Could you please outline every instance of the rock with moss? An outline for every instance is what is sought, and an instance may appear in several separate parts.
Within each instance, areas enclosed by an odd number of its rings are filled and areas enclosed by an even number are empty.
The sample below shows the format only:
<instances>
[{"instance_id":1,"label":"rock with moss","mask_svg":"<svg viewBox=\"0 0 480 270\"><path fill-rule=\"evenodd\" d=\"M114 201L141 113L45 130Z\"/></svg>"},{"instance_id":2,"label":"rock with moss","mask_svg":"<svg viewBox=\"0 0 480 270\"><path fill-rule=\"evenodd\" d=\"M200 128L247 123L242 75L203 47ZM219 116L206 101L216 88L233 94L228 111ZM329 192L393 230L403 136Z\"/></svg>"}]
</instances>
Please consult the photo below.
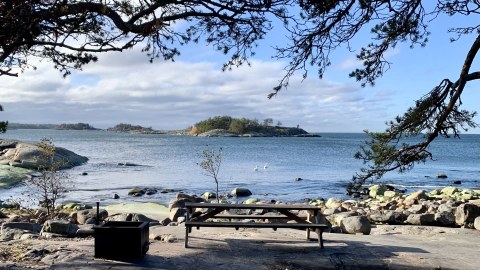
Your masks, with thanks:
<instances>
[{"instance_id":1,"label":"rock with moss","mask_svg":"<svg viewBox=\"0 0 480 270\"><path fill-rule=\"evenodd\" d=\"M385 191L387 190L385 186L383 185L374 185L370 187L369 188L369 196L372 198L376 198L378 196L383 196Z\"/></svg>"},{"instance_id":2,"label":"rock with moss","mask_svg":"<svg viewBox=\"0 0 480 270\"><path fill-rule=\"evenodd\" d=\"M45 164L45 160L41 158L45 155L36 143L30 143L13 140L8 140L0 139L0 188L3 188L15 185L26 179L28 177L35 177L34 172L43 166L48 166L51 164ZM88 158L81 156L61 147L56 147L55 149L54 162L60 165L60 169L66 169L81 165L88 161Z\"/></svg>"},{"instance_id":3,"label":"rock with moss","mask_svg":"<svg viewBox=\"0 0 480 270\"><path fill-rule=\"evenodd\" d=\"M441 190L441 193L446 196L453 196L454 194L459 192L459 189L455 187L446 187Z\"/></svg>"}]
</instances>

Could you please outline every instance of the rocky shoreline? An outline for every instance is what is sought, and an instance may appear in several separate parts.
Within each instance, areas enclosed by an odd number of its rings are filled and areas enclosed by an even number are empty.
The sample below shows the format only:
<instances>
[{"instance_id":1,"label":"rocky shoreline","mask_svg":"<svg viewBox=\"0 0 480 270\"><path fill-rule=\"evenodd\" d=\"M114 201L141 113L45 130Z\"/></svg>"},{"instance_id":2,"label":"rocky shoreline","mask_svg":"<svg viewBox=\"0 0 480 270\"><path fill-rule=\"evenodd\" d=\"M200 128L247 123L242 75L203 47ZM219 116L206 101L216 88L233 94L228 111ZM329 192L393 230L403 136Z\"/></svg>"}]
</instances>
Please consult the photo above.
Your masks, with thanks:
<instances>
[{"instance_id":1,"label":"rocky shoreline","mask_svg":"<svg viewBox=\"0 0 480 270\"><path fill-rule=\"evenodd\" d=\"M318 206L323 217L323 222L331 227L330 232L335 233L360 234L369 234L373 225L377 224L434 226L475 229L480 230L480 190L464 190L453 187L428 192L421 190L407 195L388 191L385 186L376 185L369 188L369 200L340 200L332 198L325 200L321 199L311 200L308 204ZM96 209L91 206L74 203L70 203L63 206L54 219L47 218L45 210L38 209L34 212L10 209L0 209L1 226L0 239L4 241L19 239L67 237L84 237L93 235L93 226L97 221ZM135 207L124 207L110 208L112 213L107 212L108 207L101 209L98 222L111 221L147 221L152 226L177 226L183 222L186 211L184 202L216 202L211 193L205 193L203 197L178 193L175 199L170 202L168 207L153 203L155 209L148 214L157 213L156 219L145 215L145 204L139 204ZM286 202L264 202L251 198L242 203L284 204ZM237 197L248 196L247 189L238 190ZM251 214L248 210L232 213L235 214ZM264 222L280 222L277 220L270 220L266 218ZM268 217L269 212L255 214L262 214ZM297 214L307 216L306 212ZM246 222L260 222L252 220Z\"/></svg>"},{"instance_id":2,"label":"rocky shoreline","mask_svg":"<svg viewBox=\"0 0 480 270\"><path fill-rule=\"evenodd\" d=\"M470 234L474 232L471 237L478 237L480 228L480 190L470 190L451 187L427 192L422 190L409 194L404 194L388 191L388 187L376 185L369 188L369 198L364 200L339 200L335 198L310 200L308 204L318 206L323 217L323 222L330 226L329 232L335 235L347 234L362 241L371 241L357 235L379 234L381 226L397 226L395 227L385 227L386 240L389 233L404 233L430 236L447 232L453 234ZM0 209L0 261L9 265L32 265L40 261L46 265L73 260L78 256L72 249L40 252L45 248L38 248L40 241L51 244L51 241L90 241L94 234L94 225L97 221L97 211L92 206L70 203L63 206L54 218L49 218L43 209L30 210ZM149 244L162 243L160 247L169 249L168 245L183 249L183 244L179 242L183 236L184 230L182 224L185 220L185 202L216 202L215 194L205 193L201 196L178 193L176 198L169 203L168 207L154 203L141 203L107 206L99 210L99 222L112 221L134 221L149 222L150 226ZM23 243L23 249L14 257L1 247ZM242 202L246 204L256 203L283 204L287 202L262 202L252 197ZM262 222L285 222L278 219L268 219L269 212L258 213L266 216ZM210 236L222 238L218 233L200 230ZM327 234L326 239L342 239L341 242L345 241L345 237L334 237ZM253 214L245 210L232 213L236 215ZM237 197L245 196L249 193L238 192ZM259 220L245 220L245 222L259 222ZM280 237L277 231L273 239ZM299 212L300 216L308 214ZM35 241L36 246L29 245ZM81 251L93 253L93 249L89 251ZM195 209L200 212L205 209Z\"/></svg>"}]
</instances>

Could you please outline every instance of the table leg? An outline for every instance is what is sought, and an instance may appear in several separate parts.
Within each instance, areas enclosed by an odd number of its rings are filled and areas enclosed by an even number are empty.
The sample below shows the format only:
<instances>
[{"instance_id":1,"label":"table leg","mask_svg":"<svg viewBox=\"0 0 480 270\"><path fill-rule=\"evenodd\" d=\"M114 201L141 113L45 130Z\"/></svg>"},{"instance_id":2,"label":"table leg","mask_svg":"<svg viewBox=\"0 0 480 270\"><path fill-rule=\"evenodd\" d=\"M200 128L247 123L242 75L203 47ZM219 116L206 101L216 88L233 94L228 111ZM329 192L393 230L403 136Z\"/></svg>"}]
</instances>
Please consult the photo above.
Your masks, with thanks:
<instances>
[{"instance_id":1,"label":"table leg","mask_svg":"<svg viewBox=\"0 0 480 270\"><path fill-rule=\"evenodd\" d=\"M191 227L186 225L185 226L185 248L188 248L188 235L190 231L191 233ZM190 217L190 209L187 209L186 214L185 221L188 222Z\"/></svg>"},{"instance_id":2,"label":"table leg","mask_svg":"<svg viewBox=\"0 0 480 270\"><path fill-rule=\"evenodd\" d=\"M311 211L308 211L307 220L307 222L311 222L311 219L312 215ZM309 240L310 238L310 228L307 228L306 233L306 239Z\"/></svg>"}]
</instances>

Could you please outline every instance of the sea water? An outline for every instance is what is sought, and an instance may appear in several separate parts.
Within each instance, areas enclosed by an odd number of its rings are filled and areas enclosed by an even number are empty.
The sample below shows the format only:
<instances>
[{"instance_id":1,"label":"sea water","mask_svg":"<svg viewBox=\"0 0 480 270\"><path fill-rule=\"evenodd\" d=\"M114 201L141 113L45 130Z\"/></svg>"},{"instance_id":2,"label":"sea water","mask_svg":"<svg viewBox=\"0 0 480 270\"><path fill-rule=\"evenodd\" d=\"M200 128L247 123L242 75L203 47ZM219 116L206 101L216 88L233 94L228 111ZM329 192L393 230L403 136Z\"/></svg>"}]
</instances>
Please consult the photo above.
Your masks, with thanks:
<instances>
[{"instance_id":1,"label":"sea water","mask_svg":"<svg viewBox=\"0 0 480 270\"><path fill-rule=\"evenodd\" d=\"M219 185L220 193L228 193L235 187L249 188L253 193L252 197L264 200L273 200L297 202L310 198L346 197L345 188L355 173L362 167L362 163L353 157L358 150L361 143L368 138L363 134L331 133L320 133L321 137L306 138L288 137L245 138L241 137L202 137L167 135L139 135L101 131L43 130L9 130L0 137L37 142L42 138L51 138L56 146L66 148L78 154L88 157L89 161L85 164L66 171L73 185L71 190L61 199L65 201L77 201L85 203L92 203L99 201L105 204L122 202L151 201L167 204L178 192L199 195L206 191L215 191L215 184L213 179L205 174L198 164L202 159L199 154L205 149L223 149L223 156L219 176ZM414 169L404 174L393 172L386 174L379 182L393 184L408 191L419 189L432 189L453 185L454 180L462 181L461 188L473 188L480 187L480 135L466 134L459 139L453 138L448 139L440 138L434 141L428 150L433 154L434 160L430 160L425 164L415 165ZM137 197L128 196L128 191L134 187L147 187L174 190L168 193L159 193ZM0 199L21 197L28 187L20 185L9 189L0 190ZM438 173L447 174L447 179L435 178ZM131 163L141 166L125 166L120 163ZM114 192L119 195L121 199L112 199Z\"/></svg>"}]
</instances>

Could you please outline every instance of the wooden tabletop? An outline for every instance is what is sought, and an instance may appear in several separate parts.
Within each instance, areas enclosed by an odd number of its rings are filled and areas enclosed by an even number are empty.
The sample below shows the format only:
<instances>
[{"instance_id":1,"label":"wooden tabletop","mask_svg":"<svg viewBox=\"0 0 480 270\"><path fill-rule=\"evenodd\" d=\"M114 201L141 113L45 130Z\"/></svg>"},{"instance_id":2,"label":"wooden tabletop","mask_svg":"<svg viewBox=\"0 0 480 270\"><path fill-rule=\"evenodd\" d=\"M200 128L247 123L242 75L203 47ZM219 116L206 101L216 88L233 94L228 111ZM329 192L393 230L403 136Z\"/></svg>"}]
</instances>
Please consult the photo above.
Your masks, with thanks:
<instances>
[{"instance_id":1,"label":"wooden tabletop","mask_svg":"<svg viewBox=\"0 0 480 270\"><path fill-rule=\"evenodd\" d=\"M263 209L280 210L278 209L285 210L319 210L320 208L316 206L311 205L299 204L225 204L219 203L221 204L215 203L196 203L186 202L185 205L186 208L204 208L227 209Z\"/></svg>"}]
</instances>

